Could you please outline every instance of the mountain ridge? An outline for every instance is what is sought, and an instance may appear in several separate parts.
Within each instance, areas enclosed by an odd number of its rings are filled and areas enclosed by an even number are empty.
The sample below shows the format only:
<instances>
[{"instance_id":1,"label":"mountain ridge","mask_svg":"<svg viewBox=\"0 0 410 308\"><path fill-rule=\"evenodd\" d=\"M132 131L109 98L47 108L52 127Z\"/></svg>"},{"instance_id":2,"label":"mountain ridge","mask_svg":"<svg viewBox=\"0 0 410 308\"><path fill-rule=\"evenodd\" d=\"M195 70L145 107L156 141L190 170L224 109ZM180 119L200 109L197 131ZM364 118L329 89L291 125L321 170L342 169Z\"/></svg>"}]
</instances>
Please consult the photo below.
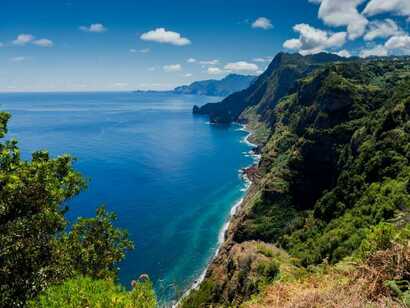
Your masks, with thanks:
<instances>
[{"instance_id":1,"label":"mountain ridge","mask_svg":"<svg viewBox=\"0 0 410 308\"><path fill-rule=\"evenodd\" d=\"M320 53L315 55L305 56L298 54L279 53L272 61L264 73L258 77L250 87L227 97L219 103L210 103L201 107L195 106L193 110L194 114L209 115L211 122L218 123L229 123L238 120L241 113L248 107L259 104L260 112L266 111L289 91L295 84L296 80L306 75L317 67L324 64L334 62L346 62L350 59L340 57L334 54Z\"/></svg>"},{"instance_id":2,"label":"mountain ridge","mask_svg":"<svg viewBox=\"0 0 410 308\"><path fill-rule=\"evenodd\" d=\"M173 92L179 94L193 94L197 95L218 96L224 97L229 95L233 93L244 89L248 87L256 78L255 76L234 74L230 74L220 80L210 79L209 80L197 81L187 86L183 86L175 88Z\"/></svg>"},{"instance_id":3,"label":"mountain ridge","mask_svg":"<svg viewBox=\"0 0 410 308\"><path fill-rule=\"evenodd\" d=\"M172 90L168 91L156 91L152 90L144 91L139 90L133 92L138 93L164 93L184 95L201 95L208 96L225 97L242 90L247 88L254 82L257 77L252 75L230 74L219 80L215 79L210 79L206 80L196 81L188 85L179 86Z\"/></svg>"}]
</instances>

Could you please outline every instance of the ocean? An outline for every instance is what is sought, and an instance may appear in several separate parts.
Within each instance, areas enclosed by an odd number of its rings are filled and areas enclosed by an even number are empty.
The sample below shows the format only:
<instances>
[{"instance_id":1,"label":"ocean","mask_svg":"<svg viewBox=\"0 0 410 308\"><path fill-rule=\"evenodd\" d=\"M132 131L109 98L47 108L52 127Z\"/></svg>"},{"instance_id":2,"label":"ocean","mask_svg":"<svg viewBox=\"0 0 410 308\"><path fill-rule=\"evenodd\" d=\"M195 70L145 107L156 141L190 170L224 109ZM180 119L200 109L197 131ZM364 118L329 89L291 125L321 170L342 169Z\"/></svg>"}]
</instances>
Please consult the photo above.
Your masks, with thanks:
<instances>
[{"instance_id":1,"label":"ocean","mask_svg":"<svg viewBox=\"0 0 410 308\"><path fill-rule=\"evenodd\" d=\"M78 159L74 166L90 181L88 189L69 202L68 220L73 221L78 217L89 217L94 215L97 207L103 204L118 215L117 226L128 230L130 237L135 242L135 250L128 253L125 260L120 264L119 279L124 286L129 287L130 281L145 273L151 277L161 304L169 305L197 280L216 251L221 237L221 231L226 223L233 207L245 194L246 184L240 176L239 170L252 164L253 158L249 153L251 146L244 141L247 134L238 125L224 126L210 125L205 117L194 117L191 112L193 106L221 99L202 96L188 96L154 93L14 93L0 94L1 110L13 113L6 139L18 138L23 157L28 159L33 151L46 148L54 156L69 153Z\"/></svg>"}]
</instances>

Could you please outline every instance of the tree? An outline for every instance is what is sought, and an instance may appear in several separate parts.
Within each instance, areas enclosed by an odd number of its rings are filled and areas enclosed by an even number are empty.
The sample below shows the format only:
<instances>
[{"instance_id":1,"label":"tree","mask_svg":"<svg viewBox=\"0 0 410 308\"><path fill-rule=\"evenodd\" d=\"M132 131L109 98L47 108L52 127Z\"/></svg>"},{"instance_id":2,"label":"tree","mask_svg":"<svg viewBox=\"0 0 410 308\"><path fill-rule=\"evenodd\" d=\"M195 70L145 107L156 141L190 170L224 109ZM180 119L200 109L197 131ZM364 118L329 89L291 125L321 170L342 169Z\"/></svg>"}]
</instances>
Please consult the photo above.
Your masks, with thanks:
<instances>
[{"instance_id":1,"label":"tree","mask_svg":"<svg viewBox=\"0 0 410 308\"><path fill-rule=\"evenodd\" d=\"M108 213L104 207L97 209L97 214L95 218L80 218L69 233L63 237L62 243L67 255L70 257L70 264L73 268L73 272L78 273L100 279L112 279L116 277L117 271L117 263L123 259L125 255L125 251L133 248L133 244L128 238L127 232L114 227L112 223L116 218L116 214Z\"/></svg>"},{"instance_id":2,"label":"tree","mask_svg":"<svg viewBox=\"0 0 410 308\"><path fill-rule=\"evenodd\" d=\"M73 167L73 157L65 155L52 159L46 151L33 152L31 161L22 160L16 140L0 142L0 307L23 306L27 299L32 298L51 284L59 283L78 274L84 274L103 278L115 276L115 264L123 258L125 250L132 247L126 233L113 227L112 220L116 217L102 209L98 210L96 218L79 220L72 228L71 232L67 233L67 221L64 214L68 211L67 201L81 192L86 186L85 180ZM10 114L2 112L0 116L0 138L4 138L7 132L7 124Z\"/></svg>"},{"instance_id":3,"label":"tree","mask_svg":"<svg viewBox=\"0 0 410 308\"><path fill-rule=\"evenodd\" d=\"M140 282L136 283L131 291L126 291L121 287L114 284L112 280L95 280L89 277L81 277L81 276L66 281L59 285L52 286L40 294L36 299L29 302L27 307L38 308L57 308L74 307L78 308L87 307L94 307L148 308L152 308L156 307L157 301L150 281Z\"/></svg>"}]
</instances>

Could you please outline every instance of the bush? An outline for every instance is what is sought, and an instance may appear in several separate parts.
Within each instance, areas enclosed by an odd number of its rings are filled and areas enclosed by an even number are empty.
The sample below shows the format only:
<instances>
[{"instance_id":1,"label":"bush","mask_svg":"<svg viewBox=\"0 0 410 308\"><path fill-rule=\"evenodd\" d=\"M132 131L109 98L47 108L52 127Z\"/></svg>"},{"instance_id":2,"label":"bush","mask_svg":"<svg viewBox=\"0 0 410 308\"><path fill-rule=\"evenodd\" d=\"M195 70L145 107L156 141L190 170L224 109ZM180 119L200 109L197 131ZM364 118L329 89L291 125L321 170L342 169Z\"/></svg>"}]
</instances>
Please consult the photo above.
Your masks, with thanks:
<instances>
[{"instance_id":1,"label":"bush","mask_svg":"<svg viewBox=\"0 0 410 308\"><path fill-rule=\"evenodd\" d=\"M407 224L405 228L400 228L392 224L383 222L373 227L366 232L366 238L362 242L360 246L356 251L355 256L363 260L369 257L378 251L383 250L388 250L395 244L401 243L405 242L410 239L410 224Z\"/></svg>"},{"instance_id":2,"label":"bush","mask_svg":"<svg viewBox=\"0 0 410 308\"><path fill-rule=\"evenodd\" d=\"M74 158L65 155L52 159L46 151L39 151L32 154L32 159L28 161L20 159L20 151L15 140L0 142L0 307L15 307L24 306L26 300L33 298L47 287L82 274L105 279L115 279L117 263L123 259L126 250L132 247L125 232L116 228L111 223L116 217L102 209L97 210L97 218L81 219L72 227L70 232L66 231L68 223L65 217L67 211L66 202L81 192L86 186L85 180L73 167ZM6 113L0 113L0 139L7 133L7 125L10 115Z\"/></svg>"},{"instance_id":3,"label":"bush","mask_svg":"<svg viewBox=\"0 0 410 308\"><path fill-rule=\"evenodd\" d=\"M263 262L257 265L257 272L261 277L266 279L268 281L273 281L279 273L280 271L279 266L276 261L272 260L268 262Z\"/></svg>"},{"instance_id":4,"label":"bush","mask_svg":"<svg viewBox=\"0 0 410 308\"><path fill-rule=\"evenodd\" d=\"M398 233L397 228L393 225L385 223L381 223L371 229L367 232L366 237L362 242L357 252L357 256L362 259L364 259L375 253L376 251L381 250L385 250L389 248L393 245L393 241L394 235Z\"/></svg>"},{"instance_id":5,"label":"bush","mask_svg":"<svg viewBox=\"0 0 410 308\"><path fill-rule=\"evenodd\" d=\"M99 208L95 218L80 218L77 223L73 225L71 231L62 238L62 248L69 260L67 266L71 267L73 272L99 279L115 279L117 272L117 265L125 256L125 251L133 248L133 244L128 238L127 232L114 227L112 222L116 220L116 215L112 213L108 213L104 208Z\"/></svg>"},{"instance_id":6,"label":"bush","mask_svg":"<svg viewBox=\"0 0 410 308\"><path fill-rule=\"evenodd\" d=\"M209 307L211 303L218 302L217 287L215 283L210 280L205 280L200 286L199 288L191 291L188 297L184 298L181 303L181 308L204 308Z\"/></svg>"},{"instance_id":7,"label":"bush","mask_svg":"<svg viewBox=\"0 0 410 308\"><path fill-rule=\"evenodd\" d=\"M68 280L61 284L49 287L46 291L42 292L36 299L29 302L27 307L38 308L71 308L101 307L142 308L149 308L156 307L156 300L152 285L149 281L137 283L131 291L127 291L117 285L111 280L94 280L89 277L80 277Z\"/></svg>"}]
</instances>

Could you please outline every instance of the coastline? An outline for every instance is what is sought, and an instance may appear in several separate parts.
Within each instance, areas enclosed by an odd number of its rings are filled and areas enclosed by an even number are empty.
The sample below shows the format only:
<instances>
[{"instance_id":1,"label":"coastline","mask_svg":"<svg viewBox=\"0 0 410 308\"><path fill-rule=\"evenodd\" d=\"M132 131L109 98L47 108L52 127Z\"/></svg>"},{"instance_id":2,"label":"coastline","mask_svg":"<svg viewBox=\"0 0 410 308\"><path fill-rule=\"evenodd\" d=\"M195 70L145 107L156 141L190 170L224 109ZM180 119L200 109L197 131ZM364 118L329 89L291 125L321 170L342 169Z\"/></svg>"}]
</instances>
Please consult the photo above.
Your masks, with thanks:
<instances>
[{"instance_id":1,"label":"coastline","mask_svg":"<svg viewBox=\"0 0 410 308\"><path fill-rule=\"evenodd\" d=\"M253 163L250 165L239 170L237 170L241 173L241 177L245 184L244 192L244 196L238 201L234 204L230 211L229 215L220 232L218 236L217 248L214 254L204 269L201 274L177 301L176 303L172 305L173 308L177 308L183 299L187 297L194 290L198 289L201 284L205 279L210 267L214 261L220 253L222 248L228 239L227 237L227 233L232 223L232 220L241 209L252 185L253 181L243 171L258 164L261 158L261 154L255 154L252 148L248 153L243 155L251 155L253 159ZM239 130L249 133L239 142L247 143L246 144L251 147L255 148L259 145L253 143L249 140L253 135L252 130L247 127L246 124L234 123L241 126Z\"/></svg>"}]
</instances>

